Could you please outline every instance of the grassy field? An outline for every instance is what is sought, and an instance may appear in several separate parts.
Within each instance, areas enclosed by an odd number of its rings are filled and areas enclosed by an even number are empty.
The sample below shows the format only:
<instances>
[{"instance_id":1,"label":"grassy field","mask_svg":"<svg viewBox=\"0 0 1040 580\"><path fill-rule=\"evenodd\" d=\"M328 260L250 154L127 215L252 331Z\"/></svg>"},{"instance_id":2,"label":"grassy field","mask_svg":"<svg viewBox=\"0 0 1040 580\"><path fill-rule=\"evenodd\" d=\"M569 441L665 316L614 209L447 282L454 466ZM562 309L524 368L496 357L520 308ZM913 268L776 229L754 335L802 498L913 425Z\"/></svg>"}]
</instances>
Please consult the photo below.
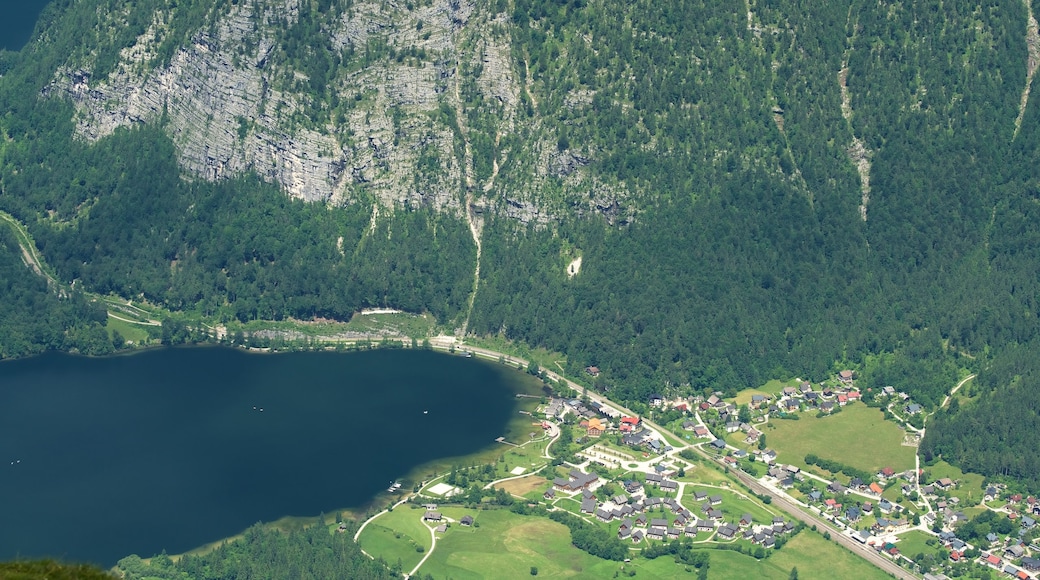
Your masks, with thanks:
<instances>
[{"instance_id":1,"label":"grassy field","mask_svg":"<svg viewBox=\"0 0 1040 580\"><path fill-rule=\"evenodd\" d=\"M693 485L687 485L683 499L683 503L700 518L699 508L701 504L694 499L694 492L699 491L706 492L709 496L720 495L723 499L722 503L716 507L726 515L726 521L734 522L739 521L743 513L750 513L757 524L771 524L773 516L777 514L755 501L743 498L734 491Z\"/></svg>"},{"instance_id":2,"label":"grassy field","mask_svg":"<svg viewBox=\"0 0 1040 580\"><path fill-rule=\"evenodd\" d=\"M533 491L537 491L541 492L548 488L549 481L543 477L536 475L532 475L523 478L502 482L494 485L496 488L500 488L511 494L518 496L524 496ZM542 497L540 492L537 497Z\"/></svg>"},{"instance_id":3,"label":"grassy field","mask_svg":"<svg viewBox=\"0 0 1040 580\"><path fill-rule=\"evenodd\" d=\"M810 413L803 413L799 421L774 421L765 430L769 446L778 452L780 461L807 468L803 458L810 453L870 472L889 466L899 471L914 467L915 448L902 446L903 430L893 423L884 420L880 410L860 404L851 404L835 415L819 418Z\"/></svg>"},{"instance_id":4,"label":"grassy field","mask_svg":"<svg viewBox=\"0 0 1040 580\"><path fill-rule=\"evenodd\" d=\"M939 545L929 546L926 542L930 539L935 540L934 536L918 530L912 530L908 532L900 534L897 546L901 553L913 559L918 553L933 554L938 553Z\"/></svg>"},{"instance_id":5,"label":"grassy field","mask_svg":"<svg viewBox=\"0 0 1040 580\"><path fill-rule=\"evenodd\" d=\"M709 578L716 579L773 578L784 580L789 577L791 569L797 567L799 578L803 580L845 578L861 580L869 580L887 578L886 574L861 558L814 532L803 530L772 556L758 563L750 557L732 553L712 552ZM730 555L739 556L739 560L732 561L725 558Z\"/></svg>"},{"instance_id":6,"label":"grassy field","mask_svg":"<svg viewBox=\"0 0 1040 580\"><path fill-rule=\"evenodd\" d=\"M452 578L458 580L490 578L517 578L530 577L530 567L537 567L539 577L596 578L610 577L622 564L594 557L573 547L570 543L570 534L566 527L546 518L519 516L506 511L484 511L477 517L481 527L470 530L457 529L454 525L438 542L436 549L420 570L421 574L430 574L437 578Z\"/></svg>"},{"instance_id":7,"label":"grassy field","mask_svg":"<svg viewBox=\"0 0 1040 580\"><path fill-rule=\"evenodd\" d=\"M391 512L382 515L367 525L359 538L359 543L364 550L374 557L381 557L393 565L400 559L406 571L411 570L423 557L425 553L417 551L417 546L421 546L424 550L429 550L432 544L429 529L422 523L421 518L424 512L422 509L412 509L407 506L401 506Z\"/></svg>"},{"instance_id":8,"label":"grassy field","mask_svg":"<svg viewBox=\"0 0 1040 580\"><path fill-rule=\"evenodd\" d=\"M695 577L696 571L677 564L669 556L647 561L636 556L631 563L611 562L592 556L573 547L566 527L542 517L522 516L503 510L468 512L476 518L477 526L470 529L453 524L445 534L439 535L436 548L419 572L439 578L469 579L530 577L530 567L537 567L539 577L583 579L609 578L619 571L619 577L626 577L628 572L635 572L637 578L661 579ZM801 579L853 578L871 580L886 577L880 571L850 552L805 529L767 559L758 561L749 556L729 551L712 550L709 578L730 579L758 578L784 580L789 577L791 568L797 567ZM445 515L458 520L465 510L461 508L445 508ZM364 540L370 534L367 527L361 542L370 552L374 542ZM406 560L401 556L407 570L409 562L418 562L418 557ZM404 517L401 522L406 525L411 523ZM393 554L405 552L400 548Z\"/></svg>"},{"instance_id":9,"label":"grassy field","mask_svg":"<svg viewBox=\"0 0 1040 580\"><path fill-rule=\"evenodd\" d=\"M106 327L111 338L113 332L118 331L126 341L131 341L136 345L146 344L149 338L147 327L137 324L132 324L124 321L109 317L106 324Z\"/></svg>"},{"instance_id":10,"label":"grassy field","mask_svg":"<svg viewBox=\"0 0 1040 580\"><path fill-rule=\"evenodd\" d=\"M949 491L949 495L960 499L960 509L976 505L983 501L984 489L984 476L973 473L965 473L958 468L944 461L939 461L932 466L923 468L928 478L927 482L931 483L941 478L948 477L958 483L956 487Z\"/></svg>"}]
</instances>

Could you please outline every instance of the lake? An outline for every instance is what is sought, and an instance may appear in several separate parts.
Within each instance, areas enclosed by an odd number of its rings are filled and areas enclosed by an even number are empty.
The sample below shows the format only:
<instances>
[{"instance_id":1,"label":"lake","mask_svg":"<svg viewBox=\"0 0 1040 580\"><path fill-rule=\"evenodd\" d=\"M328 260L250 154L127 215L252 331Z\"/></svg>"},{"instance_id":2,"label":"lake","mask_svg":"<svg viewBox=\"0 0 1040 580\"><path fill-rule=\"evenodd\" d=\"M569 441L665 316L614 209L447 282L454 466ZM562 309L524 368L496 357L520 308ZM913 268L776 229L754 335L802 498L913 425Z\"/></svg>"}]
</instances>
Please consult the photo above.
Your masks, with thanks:
<instances>
[{"instance_id":1,"label":"lake","mask_svg":"<svg viewBox=\"0 0 1040 580\"><path fill-rule=\"evenodd\" d=\"M19 50L27 43L30 38L39 15L43 9L51 0L16 0L18 1L5 3L3 14L3 18L0 18L0 49Z\"/></svg>"},{"instance_id":2,"label":"lake","mask_svg":"<svg viewBox=\"0 0 1040 580\"><path fill-rule=\"evenodd\" d=\"M352 353L313 352L261 355L228 348L185 348L157 350L106 359L53 354L0 364L0 558L49 556L110 566L128 554L179 553L240 532L253 523L365 505L392 481L433 460L470 454L490 446L516 414L518 388L526 375L497 364L420 350L380 350Z\"/></svg>"}]
</instances>

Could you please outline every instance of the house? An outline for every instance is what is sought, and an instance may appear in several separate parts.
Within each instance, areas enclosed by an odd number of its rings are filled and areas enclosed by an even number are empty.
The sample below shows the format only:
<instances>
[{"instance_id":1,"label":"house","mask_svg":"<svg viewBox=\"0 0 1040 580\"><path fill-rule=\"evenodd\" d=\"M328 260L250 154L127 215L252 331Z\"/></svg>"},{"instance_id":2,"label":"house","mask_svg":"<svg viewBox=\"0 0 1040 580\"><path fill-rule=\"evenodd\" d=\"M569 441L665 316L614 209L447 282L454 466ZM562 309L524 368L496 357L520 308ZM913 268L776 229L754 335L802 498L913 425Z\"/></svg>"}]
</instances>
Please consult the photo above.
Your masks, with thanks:
<instances>
[{"instance_id":1,"label":"house","mask_svg":"<svg viewBox=\"0 0 1040 580\"><path fill-rule=\"evenodd\" d=\"M718 535L726 539L732 539L735 535L738 530L735 528L731 527L731 524L727 524L724 526L720 527L718 531Z\"/></svg>"},{"instance_id":2,"label":"house","mask_svg":"<svg viewBox=\"0 0 1040 580\"><path fill-rule=\"evenodd\" d=\"M700 437L706 437L710 436L710 433L706 427L701 426L697 426L693 429L695 436Z\"/></svg>"},{"instance_id":3,"label":"house","mask_svg":"<svg viewBox=\"0 0 1040 580\"><path fill-rule=\"evenodd\" d=\"M769 464L773 463L776 460L777 456L776 452L774 450L770 450L766 449L761 455L761 460L766 463Z\"/></svg>"},{"instance_id":4,"label":"house","mask_svg":"<svg viewBox=\"0 0 1040 580\"><path fill-rule=\"evenodd\" d=\"M569 479L558 478L554 479L554 487L564 491L568 491L572 492L586 489L598 481L599 477L594 473L584 473L577 469L572 469L569 474Z\"/></svg>"},{"instance_id":5,"label":"house","mask_svg":"<svg viewBox=\"0 0 1040 580\"><path fill-rule=\"evenodd\" d=\"M857 541L862 544L866 544L871 537L871 533L867 530L862 530L852 537Z\"/></svg>"},{"instance_id":6,"label":"house","mask_svg":"<svg viewBox=\"0 0 1040 580\"><path fill-rule=\"evenodd\" d=\"M850 370L844 370L839 372L838 377L839 381L847 384L853 382L853 372Z\"/></svg>"},{"instance_id":7,"label":"house","mask_svg":"<svg viewBox=\"0 0 1040 580\"><path fill-rule=\"evenodd\" d=\"M684 532L687 537L692 537L696 536L697 532L697 529L695 525L690 525L690 526L685 527Z\"/></svg>"},{"instance_id":8,"label":"house","mask_svg":"<svg viewBox=\"0 0 1040 580\"><path fill-rule=\"evenodd\" d=\"M596 366L589 366L585 368L585 372L589 375L593 377L597 377L600 373L600 369Z\"/></svg>"},{"instance_id":9,"label":"house","mask_svg":"<svg viewBox=\"0 0 1040 580\"><path fill-rule=\"evenodd\" d=\"M892 511L894 506L891 502L886 499L881 499L878 505L879 510L883 513L888 513Z\"/></svg>"},{"instance_id":10,"label":"house","mask_svg":"<svg viewBox=\"0 0 1040 580\"><path fill-rule=\"evenodd\" d=\"M953 480L949 478L941 478L934 483L943 490L948 490L954 486Z\"/></svg>"},{"instance_id":11,"label":"house","mask_svg":"<svg viewBox=\"0 0 1040 580\"><path fill-rule=\"evenodd\" d=\"M786 397L792 397L796 395L798 391L795 387L785 387L782 391L782 395Z\"/></svg>"},{"instance_id":12,"label":"house","mask_svg":"<svg viewBox=\"0 0 1040 580\"><path fill-rule=\"evenodd\" d=\"M999 569L1002 564L1002 560L996 555L990 554L984 558L984 563L985 563L995 568Z\"/></svg>"},{"instance_id":13,"label":"house","mask_svg":"<svg viewBox=\"0 0 1040 580\"><path fill-rule=\"evenodd\" d=\"M665 480L661 482L660 487L662 490L671 491L676 491L678 488L678 483L674 481L669 480Z\"/></svg>"},{"instance_id":14,"label":"house","mask_svg":"<svg viewBox=\"0 0 1040 580\"><path fill-rule=\"evenodd\" d=\"M890 467L884 467L878 472L878 476L887 479L893 477L895 473L894 469Z\"/></svg>"},{"instance_id":15,"label":"house","mask_svg":"<svg viewBox=\"0 0 1040 580\"><path fill-rule=\"evenodd\" d=\"M1030 571L1040 571L1040 559L1029 557L1024 557L1021 561L1022 567Z\"/></svg>"},{"instance_id":16,"label":"house","mask_svg":"<svg viewBox=\"0 0 1040 580\"><path fill-rule=\"evenodd\" d=\"M612 520L613 516L611 512L601 508L595 511L596 517L600 520L604 522L608 522Z\"/></svg>"},{"instance_id":17,"label":"house","mask_svg":"<svg viewBox=\"0 0 1040 580\"><path fill-rule=\"evenodd\" d=\"M423 520L428 521L441 521L442 517L441 513L436 511L429 511L429 510L424 513Z\"/></svg>"},{"instance_id":18,"label":"house","mask_svg":"<svg viewBox=\"0 0 1040 580\"><path fill-rule=\"evenodd\" d=\"M714 525L712 521L706 520L700 519L702 520L698 520L696 526L698 531L706 531L710 532L714 529Z\"/></svg>"},{"instance_id":19,"label":"house","mask_svg":"<svg viewBox=\"0 0 1040 580\"><path fill-rule=\"evenodd\" d=\"M893 386L887 386L882 389L882 393L887 396L891 396L895 394L895 390Z\"/></svg>"},{"instance_id":20,"label":"house","mask_svg":"<svg viewBox=\"0 0 1040 580\"><path fill-rule=\"evenodd\" d=\"M860 507L852 506L847 508L845 513L846 519L850 522L854 522L859 520L861 516L861 512Z\"/></svg>"},{"instance_id":21,"label":"house","mask_svg":"<svg viewBox=\"0 0 1040 580\"><path fill-rule=\"evenodd\" d=\"M813 490L815 491L810 492L809 497L811 501L819 501L822 497L822 493L817 490Z\"/></svg>"},{"instance_id":22,"label":"house","mask_svg":"<svg viewBox=\"0 0 1040 580\"><path fill-rule=\"evenodd\" d=\"M719 505L721 504L723 499L721 495L712 495L709 499L710 503L712 506Z\"/></svg>"},{"instance_id":23,"label":"house","mask_svg":"<svg viewBox=\"0 0 1040 580\"><path fill-rule=\"evenodd\" d=\"M718 450L723 450L726 446L725 442L721 439L717 439L713 441L712 440L711 446Z\"/></svg>"},{"instance_id":24,"label":"house","mask_svg":"<svg viewBox=\"0 0 1040 580\"><path fill-rule=\"evenodd\" d=\"M995 487L991 486L986 488L984 495L984 501L988 502L993 500L997 498L998 493Z\"/></svg>"},{"instance_id":25,"label":"house","mask_svg":"<svg viewBox=\"0 0 1040 580\"><path fill-rule=\"evenodd\" d=\"M594 498L585 498L581 503L580 509L581 513L592 513L596 511L596 502Z\"/></svg>"},{"instance_id":26,"label":"house","mask_svg":"<svg viewBox=\"0 0 1040 580\"><path fill-rule=\"evenodd\" d=\"M606 429L606 427L598 417L595 417L588 420L586 435L592 437L600 437Z\"/></svg>"},{"instance_id":27,"label":"house","mask_svg":"<svg viewBox=\"0 0 1040 580\"><path fill-rule=\"evenodd\" d=\"M623 425L628 425L632 428L637 427L641 420L637 417L622 417L620 421Z\"/></svg>"},{"instance_id":28,"label":"house","mask_svg":"<svg viewBox=\"0 0 1040 580\"><path fill-rule=\"evenodd\" d=\"M850 402L852 402L860 399L861 395L859 391L850 391L846 394L849 401Z\"/></svg>"},{"instance_id":29,"label":"house","mask_svg":"<svg viewBox=\"0 0 1040 580\"><path fill-rule=\"evenodd\" d=\"M472 526L474 522L474 520L472 516L466 515L467 516L463 516L460 520L460 524L464 526Z\"/></svg>"},{"instance_id":30,"label":"house","mask_svg":"<svg viewBox=\"0 0 1040 580\"><path fill-rule=\"evenodd\" d=\"M835 407L835 403L832 401L826 401L820 404L820 410L826 413L829 413L833 411Z\"/></svg>"},{"instance_id":31,"label":"house","mask_svg":"<svg viewBox=\"0 0 1040 580\"><path fill-rule=\"evenodd\" d=\"M1036 521L1032 518L1028 516L1023 515L1021 522L1022 526L1026 529L1031 529L1036 525Z\"/></svg>"},{"instance_id":32,"label":"house","mask_svg":"<svg viewBox=\"0 0 1040 580\"><path fill-rule=\"evenodd\" d=\"M793 412L798 410L799 404L797 400L793 399L789 399L784 402L785 409L789 412Z\"/></svg>"},{"instance_id":33,"label":"house","mask_svg":"<svg viewBox=\"0 0 1040 580\"><path fill-rule=\"evenodd\" d=\"M683 422L683 429L687 431L694 431L698 425L695 421L688 420Z\"/></svg>"},{"instance_id":34,"label":"house","mask_svg":"<svg viewBox=\"0 0 1040 580\"><path fill-rule=\"evenodd\" d=\"M665 536L665 529L661 528L652 528L647 530L646 537L651 540L659 540L663 541Z\"/></svg>"},{"instance_id":35,"label":"house","mask_svg":"<svg viewBox=\"0 0 1040 580\"><path fill-rule=\"evenodd\" d=\"M725 424L725 429L726 433L734 433L740 430L740 423L736 421L730 421Z\"/></svg>"},{"instance_id":36,"label":"house","mask_svg":"<svg viewBox=\"0 0 1040 580\"><path fill-rule=\"evenodd\" d=\"M442 524L438 526L437 526L434 531L438 533L442 533L446 532L448 528L448 524Z\"/></svg>"},{"instance_id":37,"label":"house","mask_svg":"<svg viewBox=\"0 0 1040 580\"><path fill-rule=\"evenodd\" d=\"M846 493L847 489L843 485L836 481L834 481L827 485L827 490L832 493L838 494L842 494Z\"/></svg>"},{"instance_id":38,"label":"house","mask_svg":"<svg viewBox=\"0 0 1040 580\"><path fill-rule=\"evenodd\" d=\"M848 397L847 395L843 393L839 393L837 396L837 401L840 407L841 406L845 406L848 402Z\"/></svg>"},{"instance_id":39,"label":"house","mask_svg":"<svg viewBox=\"0 0 1040 580\"><path fill-rule=\"evenodd\" d=\"M618 539L623 540L629 538L632 534L631 528L622 526L618 532Z\"/></svg>"},{"instance_id":40,"label":"house","mask_svg":"<svg viewBox=\"0 0 1040 580\"><path fill-rule=\"evenodd\" d=\"M1017 559L1022 557L1025 553L1025 548L1021 545L1014 545L1007 548L1004 553L1007 558L1012 559Z\"/></svg>"},{"instance_id":41,"label":"house","mask_svg":"<svg viewBox=\"0 0 1040 580\"><path fill-rule=\"evenodd\" d=\"M660 407L663 405L664 401L663 397L659 394L654 393L650 395L648 399L648 403L652 406L656 407Z\"/></svg>"},{"instance_id":42,"label":"house","mask_svg":"<svg viewBox=\"0 0 1040 580\"><path fill-rule=\"evenodd\" d=\"M752 394L751 405L752 408L758 408L769 399L764 395L757 394L753 395Z\"/></svg>"},{"instance_id":43,"label":"house","mask_svg":"<svg viewBox=\"0 0 1040 580\"><path fill-rule=\"evenodd\" d=\"M644 533L640 530L636 530L632 535L632 539L633 543L638 543L642 541L644 537Z\"/></svg>"},{"instance_id":44,"label":"house","mask_svg":"<svg viewBox=\"0 0 1040 580\"><path fill-rule=\"evenodd\" d=\"M883 490L877 482L872 482L869 486L869 490L873 493L880 496L883 492Z\"/></svg>"},{"instance_id":45,"label":"house","mask_svg":"<svg viewBox=\"0 0 1040 580\"><path fill-rule=\"evenodd\" d=\"M549 488L543 495L544 499L549 500L553 500L555 497L555 489L553 488Z\"/></svg>"},{"instance_id":46,"label":"house","mask_svg":"<svg viewBox=\"0 0 1040 580\"><path fill-rule=\"evenodd\" d=\"M911 415L915 415L921 412L923 408L921 405L915 403L911 403L904 408L906 413Z\"/></svg>"},{"instance_id":47,"label":"house","mask_svg":"<svg viewBox=\"0 0 1040 580\"><path fill-rule=\"evenodd\" d=\"M739 526L745 527L751 525L753 521L752 515L748 513L744 513L739 521Z\"/></svg>"},{"instance_id":48,"label":"house","mask_svg":"<svg viewBox=\"0 0 1040 580\"><path fill-rule=\"evenodd\" d=\"M708 518L714 521L721 521L724 517L723 511L716 509L711 509L708 513Z\"/></svg>"},{"instance_id":49,"label":"house","mask_svg":"<svg viewBox=\"0 0 1040 580\"><path fill-rule=\"evenodd\" d=\"M677 539L680 534L680 530L676 528L667 528L666 534L669 539Z\"/></svg>"},{"instance_id":50,"label":"house","mask_svg":"<svg viewBox=\"0 0 1040 580\"><path fill-rule=\"evenodd\" d=\"M646 483L652 485L656 486L660 485L663 480L663 478L660 474L647 472L645 476Z\"/></svg>"},{"instance_id":51,"label":"house","mask_svg":"<svg viewBox=\"0 0 1040 580\"><path fill-rule=\"evenodd\" d=\"M659 518L655 518L650 521L650 527L653 528L665 529L669 526L669 522L667 519Z\"/></svg>"}]
</instances>

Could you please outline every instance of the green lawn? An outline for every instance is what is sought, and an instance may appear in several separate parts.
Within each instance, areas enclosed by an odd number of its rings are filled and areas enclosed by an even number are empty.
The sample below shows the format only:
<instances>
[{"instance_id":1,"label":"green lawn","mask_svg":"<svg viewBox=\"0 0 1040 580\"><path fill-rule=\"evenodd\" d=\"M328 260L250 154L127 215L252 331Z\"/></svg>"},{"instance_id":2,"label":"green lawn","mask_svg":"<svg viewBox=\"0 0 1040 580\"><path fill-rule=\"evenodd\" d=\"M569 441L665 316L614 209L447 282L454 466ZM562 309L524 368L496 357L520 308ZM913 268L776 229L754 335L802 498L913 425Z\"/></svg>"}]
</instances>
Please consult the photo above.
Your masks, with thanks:
<instances>
[{"instance_id":1,"label":"green lawn","mask_svg":"<svg viewBox=\"0 0 1040 580\"><path fill-rule=\"evenodd\" d=\"M870 472L874 472L887 465L899 471L914 467L915 448L901 445L904 431L893 423L884 420L881 410L855 402L834 415L817 419L813 413L802 413L799 421L773 421L770 428L765 429L769 446L778 452L780 461L807 468L803 458L810 453Z\"/></svg>"},{"instance_id":2,"label":"green lawn","mask_svg":"<svg viewBox=\"0 0 1040 580\"><path fill-rule=\"evenodd\" d=\"M381 515L366 526L359 538L359 543L363 549L373 557L381 557L393 565L400 559L406 571L411 570L423 557L425 553L417 552L416 547L420 546L427 551L432 545L430 531L421 521L424 510L411 508L407 506L400 506L392 512Z\"/></svg>"},{"instance_id":3,"label":"green lawn","mask_svg":"<svg viewBox=\"0 0 1040 580\"><path fill-rule=\"evenodd\" d=\"M773 515L783 515L781 511L775 513L754 500L746 499L729 490L723 490L711 487L693 486L687 485L683 499L683 503L700 518L703 514L699 513L701 502L695 501L694 496L695 491L702 491L710 495L720 495L723 499L722 504L715 506L724 513L728 522L738 522L744 513L750 513L756 523L761 524L772 523Z\"/></svg>"},{"instance_id":4,"label":"green lawn","mask_svg":"<svg viewBox=\"0 0 1040 580\"><path fill-rule=\"evenodd\" d=\"M636 578L661 579L696 577L696 571L675 563L670 556L646 561L633 552L633 561L627 564L603 560L573 548L567 528L544 517L522 516L503 510L489 510L473 513L480 527L466 528L454 525L438 539L437 546L419 572L439 578L452 578L457 580L530 577L530 567L538 567L538 577L563 578L612 578L615 572L621 572L620 577L627 577L626 571L634 571ZM710 579L738 579L755 578L785 580L796 566L802 579L854 578L868 580L885 578L882 572L852 553L808 530L803 531L762 562L732 551L710 550ZM461 512L449 514L457 520Z\"/></svg>"},{"instance_id":5,"label":"green lawn","mask_svg":"<svg viewBox=\"0 0 1040 580\"><path fill-rule=\"evenodd\" d=\"M949 496L960 498L959 510L980 504L984 494L984 476L973 473L965 473L958 468L944 461L938 461L933 466L921 467L926 473L927 479L926 483L933 483L940 478L949 477L959 484L948 492Z\"/></svg>"},{"instance_id":6,"label":"green lawn","mask_svg":"<svg viewBox=\"0 0 1040 580\"><path fill-rule=\"evenodd\" d=\"M113 331L118 331L126 341L131 341L136 345L147 344L149 337L147 327L143 325L129 323L110 317L107 320L106 326L111 337ZM120 313L116 314L129 318L129 317Z\"/></svg>"},{"instance_id":7,"label":"green lawn","mask_svg":"<svg viewBox=\"0 0 1040 580\"><path fill-rule=\"evenodd\" d=\"M481 527L470 530L458 529L454 525L438 542L436 549L420 570L421 574L430 574L436 578L451 578L458 580L493 578L519 578L530 577L530 567L538 567L538 577L610 578L623 564L594 557L573 547L570 542L570 533L566 527L543 517L520 516L504 510L488 510L476 516Z\"/></svg>"},{"instance_id":8,"label":"green lawn","mask_svg":"<svg viewBox=\"0 0 1040 580\"><path fill-rule=\"evenodd\" d=\"M939 545L929 546L926 542L930 539L935 540L934 536L918 530L912 530L908 532L900 534L897 546L901 553L913 559L918 553L933 554L938 553Z\"/></svg>"}]
</instances>

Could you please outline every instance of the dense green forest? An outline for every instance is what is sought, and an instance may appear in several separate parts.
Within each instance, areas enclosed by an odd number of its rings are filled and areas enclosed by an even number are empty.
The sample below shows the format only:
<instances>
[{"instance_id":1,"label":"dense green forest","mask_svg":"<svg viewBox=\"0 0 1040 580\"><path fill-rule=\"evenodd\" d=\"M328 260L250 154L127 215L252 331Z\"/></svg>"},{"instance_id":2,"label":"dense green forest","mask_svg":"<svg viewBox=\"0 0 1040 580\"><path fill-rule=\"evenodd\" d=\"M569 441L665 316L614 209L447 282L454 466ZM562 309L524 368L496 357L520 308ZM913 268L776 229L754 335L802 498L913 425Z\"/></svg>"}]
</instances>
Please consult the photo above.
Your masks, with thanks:
<instances>
[{"instance_id":1,"label":"dense green forest","mask_svg":"<svg viewBox=\"0 0 1040 580\"><path fill-rule=\"evenodd\" d=\"M1040 353L1040 205L1040 110L1035 89L1018 119L1027 77L1026 5L1019 0L956 3L927 0L898 3L761 1L477 0L474 11L499 16L491 32L509 45L510 73L520 80L518 117L479 91L480 67L458 66L458 111L448 91L428 122L442 124L470 146L474 176L483 184L498 166L494 187L457 192L484 204L479 287L469 310L477 252L463 213L406 204L373 212L379 201L359 190L350 203L326 205L297 202L251 174L215 181L183 178L164 120L117 131L93 144L74 136L74 106L46 93L60 67L88 62L97 77L116 69L121 51L146 29L157 6L176 15L149 66L161 66L198 29L213 25L236 2L107 0L96 5L58 0L44 12L37 40L20 53L0 53L0 207L27 224L44 255L64 281L217 319L346 318L364 306L388 306L433 314L444 328L512 339L566 353L568 372L599 366L598 386L624 401L641 401L650 393L733 392L775 377L823 378L846 365L859 369L861 386L895 385L929 408L937 404L965 368L980 372L979 386L992 392L979 403L937 415L922 448L987 474L1026 478L1040 470L1025 461L1026 429L1035 424L1040 395L1026 361ZM306 96L294 122L317 129L348 114L366 97L337 93L337 83L365 67L455 59L451 48L437 54L377 38L339 50L329 41L328 24L364 9L358 2L306 1L296 20L279 27L269 62L287 72L277 86ZM75 346L66 337L97 331L98 314L82 308L68 318L40 317L51 330L25 334L15 354ZM539 169L545 156L579 157L586 180ZM506 215L519 198L552 210L548 220L523 223ZM35 284L19 300L69 306L32 282L4 277L4 284ZM0 316L27 329L24 310L7 303ZM569 278L564 266L580 254L581 273ZM441 171L433 157L415 171Z\"/></svg>"},{"instance_id":2,"label":"dense green forest","mask_svg":"<svg viewBox=\"0 0 1040 580\"><path fill-rule=\"evenodd\" d=\"M7 225L0 221L0 301L3 305L0 309L0 359L25 356L52 349L75 351L94 355L111 353L115 348L104 327L107 317L104 307L87 301L81 292L49 290L46 279L34 274L22 260L20 247L14 235Z\"/></svg>"},{"instance_id":3,"label":"dense green forest","mask_svg":"<svg viewBox=\"0 0 1040 580\"><path fill-rule=\"evenodd\" d=\"M378 580L400 577L400 565L372 559L362 553L360 548L353 540L354 526L344 532L330 532L326 526L313 526L301 531L282 532L256 524L245 532L242 538L224 544L202 556L185 555L175 562L164 554L151 558L147 563L138 556L130 556L119 561L117 568L125 580L205 580L229 578L290 578L307 579L350 578Z\"/></svg>"}]
</instances>

